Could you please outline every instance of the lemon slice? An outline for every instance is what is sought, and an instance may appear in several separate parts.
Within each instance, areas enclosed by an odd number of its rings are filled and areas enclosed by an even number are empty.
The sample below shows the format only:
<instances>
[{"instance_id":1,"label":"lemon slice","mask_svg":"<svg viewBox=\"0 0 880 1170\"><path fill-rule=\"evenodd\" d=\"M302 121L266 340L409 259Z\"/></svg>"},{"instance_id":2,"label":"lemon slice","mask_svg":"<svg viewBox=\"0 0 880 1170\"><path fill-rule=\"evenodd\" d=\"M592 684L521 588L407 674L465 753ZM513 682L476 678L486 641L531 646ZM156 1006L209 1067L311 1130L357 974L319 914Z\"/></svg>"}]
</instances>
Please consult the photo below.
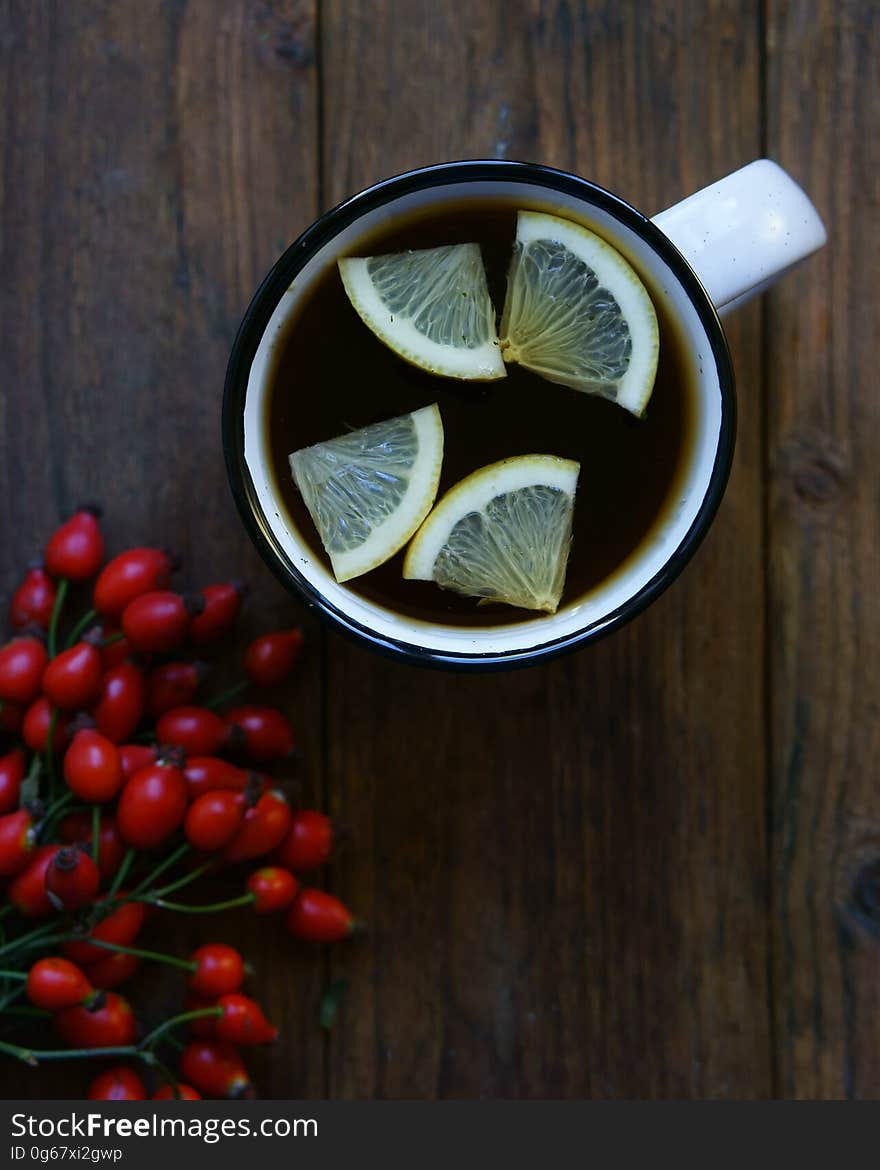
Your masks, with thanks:
<instances>
[{"instance_id":1,"label":"lemon slice","mask_svg":"<svg viewBox=\"0 0 880 1170\"><path fill-rule=\"evenodd\" d=\"M501 602L528 609L556 612L563 590L570 547L574 500L580 465L575 461L544 455L529 455L504 460L481 468L459 482L443 496L415 536L405 558L403 577L433 581L443 588L491 602Z\"/></svg>"},{"instance_id":2,"label":"lemon slice","mask_svg":"<svg viewBox=\"0 0 880 1170\"><path fill-rule=\"evenodd\" d=\"M628 262L601 238L574 222L546 214L519 211L516 240L501 323L501 348L505 362L517 362L551 381L613 400L637 416L642 415L652 392L659 353L659 336L655 309L644 286Z\"/></svg>"},{"instance_id":3,"label":"lemon slice","mask_svg":"<svg viewBox=\"0 0 880 1170\"><path fill-rule=\"evenodd\" d=\"M479 245L475 243L445 246L384 256L339 259L338 266L348 298L368 327L399 356L431 373L467 380L494 380L506 375L495 328L495 313L488 291Z\"/></svg>"},{"instance_id":4,"label":"lemon slice","mask_svg":"<svg viewBox=\"0 0 880 1170\"><path fill-rule=\"evenodd\" d=\"M429 512L436 496L442 463L444 436L439 410L435 404L406 415L364 427L334 439L295 452L289 457L293 477L329 556L336 579L341 583L367 572L391 558L410 539Z\"/></svg>"}]
</instances>

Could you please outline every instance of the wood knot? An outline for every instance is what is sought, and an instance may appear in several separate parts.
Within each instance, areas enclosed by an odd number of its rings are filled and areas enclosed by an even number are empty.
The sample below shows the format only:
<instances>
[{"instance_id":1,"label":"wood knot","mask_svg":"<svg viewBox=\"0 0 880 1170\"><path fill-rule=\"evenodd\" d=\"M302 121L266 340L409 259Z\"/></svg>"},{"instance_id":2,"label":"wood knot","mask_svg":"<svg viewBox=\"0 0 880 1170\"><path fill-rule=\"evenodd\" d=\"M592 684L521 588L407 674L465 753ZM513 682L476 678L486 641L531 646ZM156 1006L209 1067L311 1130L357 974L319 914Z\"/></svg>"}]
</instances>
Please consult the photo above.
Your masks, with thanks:
<instances>
[{"instance_id":1,"label":"wood knot","mask_svg":"<svg viewBox=\"0 0 880 1170\"><path fill-rule=\"evenodd\" d=\"M864 925L874 933L880 934L880 860L876 859L863 865L855 876L852 889L852 905L857 915Z\"/></svg>"},{"instance_id":2,"label":"wood knot","mask_svg":"<svg viewBox=\"0 0 880 1170\"><path fill-rule=\"evenodd\" d=\"M307 67L314 63L314 53L311 45L305 43L296 36L282 33L275 47L275 55L282 60L288 62L297 67Z\"/></svg>"},{"instance_id":3,"label":"wood knot","mask_svg":"<svg viewBox=\"0 0 880 1170\"><path fill-rule=\"evenodd\" d=\"M795 472L794 481L794 491L798 498L810 504L826 504L838 494L844 482L843 471L834 464L830 458L818 454L810 459Z\"/></svg>"},{"instance_id":4,"label":"wood knot","mask_svg":"<svg viewBox=\"0 0 880 1170\"><path fill-rule=\"evenodd\" d=\"M848 471L845 459L823 442L795 441L782 455L782 466L787 474L794 500L810 509L821 509L832 503L845 491L848 480Z\"/></svg>"}]
</instances>

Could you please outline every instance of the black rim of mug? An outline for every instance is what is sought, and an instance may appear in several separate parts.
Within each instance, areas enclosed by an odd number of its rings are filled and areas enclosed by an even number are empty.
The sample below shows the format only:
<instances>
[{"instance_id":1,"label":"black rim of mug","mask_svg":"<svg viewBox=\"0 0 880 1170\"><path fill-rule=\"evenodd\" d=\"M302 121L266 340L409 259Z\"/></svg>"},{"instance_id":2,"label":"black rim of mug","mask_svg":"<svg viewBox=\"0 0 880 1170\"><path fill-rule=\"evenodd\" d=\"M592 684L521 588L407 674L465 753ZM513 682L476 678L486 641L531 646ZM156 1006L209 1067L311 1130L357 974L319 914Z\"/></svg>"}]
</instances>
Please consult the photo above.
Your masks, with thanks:
<instances>
[{"instance_id":1,"label":"black rim of mug","mask_svg":"<svg viewBox=\"0 0 880 1170\"><path fill-rule=\"evenodd\" d=\"M477 160L438 164L390 177L356 194L322 215L287 248L257 289L238 329L227 368L222 411L222 439L229 481L241 518L263 559L285 587L315 608L338 630L388 656L421 665L457 670L497 670L543 662L608 635L640 614L678 577L703 539L719 507L730 472L736 431L736 400L733 370L726 339L717 312L698 277L676 247L649 219L619 197L585 179L537 164L510 160ZM272 532L261 507L244 456L244 406L251 364L268 323L284 292L311 257L359 217L399 197L428 188L461 183L496 181L536 185L583 200L607 213L641 237L666 262L689 297L709 341L718 376L722 407L719 439L711 476L697 516L672 555L644 586L617 609L579 630L532 647L499 652L469 653L443 651L388 637L352 619L329 601L299 572Z\"/></svg>"}]
</instances>

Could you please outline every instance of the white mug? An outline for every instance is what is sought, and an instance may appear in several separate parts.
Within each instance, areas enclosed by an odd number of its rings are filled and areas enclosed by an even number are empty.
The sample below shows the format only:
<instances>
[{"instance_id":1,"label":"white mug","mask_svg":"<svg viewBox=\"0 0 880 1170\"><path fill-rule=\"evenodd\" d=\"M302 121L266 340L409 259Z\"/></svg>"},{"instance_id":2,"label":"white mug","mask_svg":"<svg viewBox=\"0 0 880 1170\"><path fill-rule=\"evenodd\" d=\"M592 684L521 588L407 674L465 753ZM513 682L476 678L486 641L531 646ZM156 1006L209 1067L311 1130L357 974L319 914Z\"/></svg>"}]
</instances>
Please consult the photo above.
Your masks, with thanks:
<instances>
[{"instance_id":1,"label":"white mug","mask_svg":"<svg viewBox=\"0 0 880 1170\"><path fill-rule=\"evenodd\" d=\"M503 160L450 163L416 170L378 183L327 212L286 250L258 289L238 331L228 366L223 407L223 440L231 486L244 521L262 555L281 580L339 628L378 649L413 662L457 668L488 669L540 661L609 633L644 609L678 575L702 539L720 503L731 464L735 432L735 398L733 370L719 317L759 292L825 243L827 235L817 212L799 186L771 160L756 160L649 220L614 194L578 177L532 164ZM377 226L422 207L458 201L495 201L499 198L550 203L558 214L587 223L632 258L662 292L683 338L697 388L697 420L678 500L634 556L585 597L561 606L557 613L483 628L416 621L370 601L335 580L329 568L313 554L274 494L264 410L273 352L291 313L323 272Z\"/></svg>"}]
</instances>

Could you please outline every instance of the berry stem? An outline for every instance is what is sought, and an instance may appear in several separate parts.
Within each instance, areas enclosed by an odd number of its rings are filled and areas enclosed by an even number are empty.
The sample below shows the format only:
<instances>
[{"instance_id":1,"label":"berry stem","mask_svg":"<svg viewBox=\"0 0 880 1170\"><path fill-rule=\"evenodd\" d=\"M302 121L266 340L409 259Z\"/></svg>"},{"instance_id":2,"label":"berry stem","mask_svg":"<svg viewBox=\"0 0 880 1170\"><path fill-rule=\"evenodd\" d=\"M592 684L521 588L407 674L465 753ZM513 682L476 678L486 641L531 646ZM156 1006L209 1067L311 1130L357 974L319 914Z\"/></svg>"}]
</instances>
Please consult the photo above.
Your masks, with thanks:
<instances>
[{"instance_id":1,"label":"berry stem","mask_svg":"<svg viewBox=\"0 0 880 1170\"><path fill-rule=\"evenodd\" d=\"M66 648L72 647L79 639L86 629L95 622L98 616L97 612L93 609L88 609L75 625L71 631L65 643Z\"/></svg>"},{"instance_id":2,"label":"berry stem","mask_svg":"<svg viewBox=\"0 0 880 1170\"><path fill-rule=\"evenodd\" d=\"M190 851L189 843L183 843L167 857L143 880L137 885L130 896L130 900L135 900L142 893L149 888L162 873L172 867Z\"/></svg>"},{"instance_id":3,"label":"berry stem","mask_svg":"<svg viewBox=\"0 0 880 1170\"><path fill-rule=\"evenodd\" d=\"M0 1015L7 1013L10 1009L10 1005L12 1004L23 995L26 989L24 984L19 983L12 992L10 992L0 1000Z\"/></svg>"},{"instance_id":4,"label":"berry stem","mask_svg":"<svg viewBox=\"0 0 880 1170\"><path fill-rule=\"evenodd\" d=\"M23 945L32 945L37 942L41 942L50 932L56 929L56 923L50 923L42 926L24 934L0 946L0 957L16 950Z\"/></svg>"},{"instance_id":5,"label":"berry stem","mask_svg":"<svg viewBox=\"0 0 880 1170\"><path fill-rule=\"evenodd\" d=\"M44 839L51 837L60 816L75 799L75 794L71 791L66 791L55 804L50 806L44 815L39 827L39 835Z\"/></svg>"},{"instance_id":6,"label":"berry stem","mask_svg":"<svg viewBox=\"0 0 880 1170\"><path fill-rule=\"evenodd\" d=\"M2 970L0 973L0 979L9 980L26 980L28 977L27 973L13 970Z\"/></svg>"},{"instance_id":7,"label":"berry stem","mask_svg":"<svg viewBox=\"0 0 880 1170\"><path fill-rule=\"evenodd\" d=\"M95 804L92 809L91 819L92 825L92 837L91 848L92 858L97 866L100 860L100 828L101 812L100 805Z\"/></svg>"},{"instance_id":8,"label":"berry stem","mask_svg":"<svg viewBox=\"0 0 880 1170\"><path fill-rule=\"evenodd\" d=\"M151 1065L156 1063L153 1053L131 1046L122 1046L88 1049L71 1049L39 1050L29 1049L0 1040L0 1050L32 1067L37 1067L41 1061L58 1060L73 1058L99 1058L109 1056L127 1056L136 1057Z\"/></svg>"},{"instance_id":9,"label":"berry stem","mask_svg":"<svg viewBox=\"0 0 880 1170\"><path fill-rule=\"evenodd\" d=\"M47 642L47 651L50 659L55 658L57 651L57 637L59 620L63 609L69 585L68 578L60 578L48 629Z\"/></svg>"},{"instance_id":10,"label":"berry stem","mask_svg":"<svg viewBox=\"0 0 880 1170\"><path fill-rule=\"evenodd\" d=\"M204 702L204 707L214 710L235 698L246 690L250 685L249 680L242 680L220 694Z\"/></svg>"},{"instance_id":11,"label":"berry stem","mask_svg":"<svg viewBox=\"0 0 880 1170\"><path fill-rule=\"evenodd\" d=\"M150 897L163 897L167 894L175 891L195 881L215 866L215 860L212 858L205 862L194 870L173 882L159 889L154 890L150 892Z\"/></svg>"},{"instance_id":12,"label":"berry stem","mask_svg":"<svg viewBox=\"0 0 880 1170\"><path fill-rule=\"evenodd\" d=\"M220 1017L223 1013L223 1008L218 1006L192 1010L180 1014L160 1024L141 1041L141 1048L148 1051L152 1048L165 1033L178 1026L193 1020L208 1017Z\"/></svg>"},{"instance_id":13,"label":"berry stem","mask_svg":"<svg viewBox=\"0 0 880 1170\"><path fill-rule=\"evenodd\" d=\"M125 954L152 961L160 962L177 967L192 974L197 970L197 963L160 952L113 943L107 941L91 938L87 941L92 945L114 952Z\"/></svg>"},{"instance_id":14,"label":"berry stem","mask_svg":"<svg viewBox=\"0 0 880 1170\"><path fill-rule=\"evenodd\" d=\"M125 638L124 632L120 631L107 637L101 639L100 645L103 647L107 647L115 644L121 641Z\"/></svg>"},{"instance_id":15,"label":"berry stem","mask_svg":"<svg viewBox=\"0 0 880 1170\"><path fill-rule=\"evenodd\" d=\"M137 855L137 850L130 846L125 854L106 896L106 901L112 901L123 883Z\"/></svg>"},{"instance_id":16,"label":"berry stem","mask_svg":"<svg viewBox=\"0 0 880 1170\"><path fill-rule=\"evenodd\" d=\"M193 914L218 912L251 904L255 901L255 895L248 893L239 897L210 904L190 905L167 901L156 897L143 898L142 900L159 908L179 913Z\"/></svg>"}]
</instances>

